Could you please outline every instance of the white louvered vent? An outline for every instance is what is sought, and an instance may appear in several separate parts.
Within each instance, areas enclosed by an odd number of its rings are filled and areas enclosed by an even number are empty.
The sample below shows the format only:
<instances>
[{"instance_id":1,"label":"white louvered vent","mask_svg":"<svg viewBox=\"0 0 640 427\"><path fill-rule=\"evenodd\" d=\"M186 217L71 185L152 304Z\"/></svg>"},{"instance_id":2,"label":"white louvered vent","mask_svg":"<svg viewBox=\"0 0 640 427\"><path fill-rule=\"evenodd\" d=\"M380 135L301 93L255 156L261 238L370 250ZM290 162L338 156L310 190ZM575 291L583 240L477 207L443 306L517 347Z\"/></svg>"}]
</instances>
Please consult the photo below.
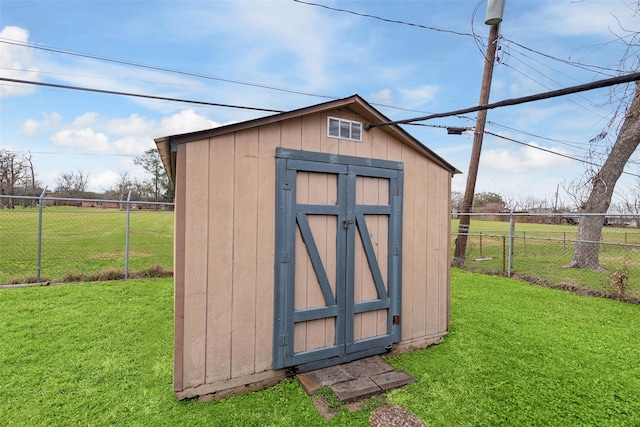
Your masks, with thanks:
<instances>
[{"instance_id":1,"label":"white louvered vent","mask_svg":"<svg viewBox=\"0 0 640 427\"><path fill-rule=\"evenodd\" d=\"M359 142L362 140L362 123L348 120L331 117L328 117L328 136L330 137L344 139Z\"/></svg>"}]
</instances>

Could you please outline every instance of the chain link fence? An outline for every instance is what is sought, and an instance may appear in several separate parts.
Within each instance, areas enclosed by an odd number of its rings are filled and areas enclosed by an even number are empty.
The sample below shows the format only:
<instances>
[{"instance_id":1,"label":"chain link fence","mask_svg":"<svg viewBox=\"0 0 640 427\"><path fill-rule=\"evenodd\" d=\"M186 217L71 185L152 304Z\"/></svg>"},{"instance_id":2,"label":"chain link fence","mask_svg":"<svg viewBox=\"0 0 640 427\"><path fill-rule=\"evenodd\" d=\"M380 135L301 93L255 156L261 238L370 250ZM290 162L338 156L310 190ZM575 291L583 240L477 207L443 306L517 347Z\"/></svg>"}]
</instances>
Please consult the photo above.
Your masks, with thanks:
<instances>
[{"instance_id":1,"label":"chain link fence","mask_svg":"<svg viewBox=\"0 0 640 427\"><path fill-rule=\"evenodd\" d=\"M0 196L0 284L105 280L142 276L153 277L170 275L173 265L173 204L135 201L41 197ZM476 272L519 277L529 281L563 287L574 287L605 295L640 299L640 215L614 215L605 217L601 240L586 247L596 252L602 271L568 268L576 246L580 220L586 216L573 213L553 214L507 213L501 214L471 214L471 226L467 235L467 246L462 268ZM452 221L452 260L456 266L460 264L453 256L457 236L458 220L454 214Z\"/></svg>"},{"instance_id":2,"label":"chain link fence","mask_svg":"<svg viewBox=\"0 0 640 427\"><path fill-rule=\"evenodd\" d=\"M135 201L33 197L0 196L0 284L9 284L41 282L66 282L96 280L106 280L141 276L154 277L170 275L173 264L173 204Z\"/></svg>"},{"instance_id":3,"label":"chain link fence","mask_svg":"<svg viewBox=\"0 0 640 427\"><path fill-rule=\"evenodd\" d=\"M579 223L587 216L573 213L554 214L507 213L503 214L471 214L471 225L467 237L467 246L462 268L477 272L523 278L531 282L575 289L587 289L593 293L617 297L640 298L640 242L639 215L614 215L605 217L601 240L597 242L578 240ZM578 242L586 243L586 250L596 255L602 270L597 271L581 268L569 268ZM452 252L456 244L458 219L454 216L452 226ZM452 259L455 265L460 265L460 260Z\"/></svg>"}]
</instances>

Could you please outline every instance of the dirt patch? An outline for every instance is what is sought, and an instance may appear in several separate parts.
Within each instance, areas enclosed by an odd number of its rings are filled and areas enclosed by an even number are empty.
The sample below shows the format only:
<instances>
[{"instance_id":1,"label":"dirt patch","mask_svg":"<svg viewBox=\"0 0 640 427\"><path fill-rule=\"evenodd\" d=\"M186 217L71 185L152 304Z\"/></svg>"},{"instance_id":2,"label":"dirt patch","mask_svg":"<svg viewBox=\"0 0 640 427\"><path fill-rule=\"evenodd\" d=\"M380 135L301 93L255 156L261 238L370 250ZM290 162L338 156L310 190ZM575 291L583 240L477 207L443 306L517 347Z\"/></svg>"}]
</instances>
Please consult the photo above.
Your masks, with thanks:
<instances>
[{"instance_id":1,"label":"dirt patch","mask_svg":"<svg viewBox=\"0 0 640 427\"><path fill-rule=\"evenodd\" d=\"M312 402L320 414L326 419L330 419L345 409L351 412L355 412L371 410L373 408L374 411L380 407L391 405L384 395L379 395L366 399L360 400L346 404L338 402L332 399L327 399L327 396L322 394L315 394L317 395L311 396ZM409 423L407 426L411 426Z\"/></svg>"},{"instance_id":2,"label":"dirt patch","mask_svg":"<svg viewBox=\"0 0 640 427\"><path fill-rule=\"evenodd\" d=\"M113 251L111 252L104 252L91 255L89 259L105 260L116 259L122 259L125 255L123 251ZM152 253L147 253L143 252L129 251L129 257L136 257L147 258L155 255Z\"/></svg>"},{"instance_id":3,"label":"dirt patch","mask_svg":"<svg viewBox=\"0 0 640 427\"><path fill-rule=\"evenodd\" d=\"M372 427L424 427L425 425L421 420L412 413L401 406L395 405L386 405L375 409L370 413L369 422Z\"/></svg>"},{"instance_id":4,"label":"dirt patch","mask_svg":"<svg viewBox=\"0 0 640 427\"><path fill-rule=\"evenodd\" d=\"M629 303L640 304L640 298L638 298L627 296L621 296L612 292L605 292L597 291L575 285L563 283L556 283L543 279L532 276L516 273L515 273L510 277L527 282L533 285L537 285L560 290L571 292L578 295L585 296L611 299Z\"/></svg>"}]
</instances>

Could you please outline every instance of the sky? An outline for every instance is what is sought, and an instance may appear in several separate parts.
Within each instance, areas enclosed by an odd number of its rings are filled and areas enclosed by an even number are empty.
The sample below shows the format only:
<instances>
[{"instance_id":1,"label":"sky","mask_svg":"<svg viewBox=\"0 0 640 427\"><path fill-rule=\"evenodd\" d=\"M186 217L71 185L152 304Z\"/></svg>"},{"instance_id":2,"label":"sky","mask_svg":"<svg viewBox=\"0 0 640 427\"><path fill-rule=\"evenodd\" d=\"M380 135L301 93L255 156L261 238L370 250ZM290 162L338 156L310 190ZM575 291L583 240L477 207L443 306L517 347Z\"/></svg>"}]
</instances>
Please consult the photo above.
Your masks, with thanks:
<instances>
[{"instance_id":1,"label":"sky","mask_svg":"<svg viewBox=\"0 0 640 427\"><path fill-rule=\"evenodd\" d=\"M124 1L0 0L0 77L44 83L271 110L288 111L358 94L393 121L474 107L479 101L489 26L484 24L487 1L467 0L357 0L274 0ZM0 148L31 156L39 182L53 190L58 174L81 171L89 176L89 190L100 192L109 189L123 172L145 180L144 171L132 160L154 146L154 138L211 128L273 114L265 111L142 98L0 81ZM506 0L491 88L491 102L541 93L634 72L637 66L637 45L631 48L636 58L623 61L640 23L636 2L629 0ZM489 110L475 192L493 192L521 204L530 199L572 200L563 189L584 173L588 152L605 153L617 130L608 127L629 84L540 101ZM474 131L449 136L445 127L475 127L476 112L401 126L463 173L452 178L452 190L464 192ZM637 185L638 165L628 165L617 187L618 196ZM589 142L607 128L610 136L590 149Z\"/></svg>"}]
</instances>

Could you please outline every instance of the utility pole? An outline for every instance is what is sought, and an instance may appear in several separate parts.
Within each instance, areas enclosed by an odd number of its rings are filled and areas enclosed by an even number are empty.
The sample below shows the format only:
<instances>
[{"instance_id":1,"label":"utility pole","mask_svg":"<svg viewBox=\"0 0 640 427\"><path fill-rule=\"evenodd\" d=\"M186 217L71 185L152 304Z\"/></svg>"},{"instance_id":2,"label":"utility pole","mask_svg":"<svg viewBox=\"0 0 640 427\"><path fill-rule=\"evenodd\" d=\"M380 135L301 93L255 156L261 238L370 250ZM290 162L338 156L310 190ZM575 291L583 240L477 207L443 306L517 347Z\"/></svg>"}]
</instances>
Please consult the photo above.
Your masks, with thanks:
<instances>
[{"instance_id":1,"label":"utility pole","mask_svg":"<svg viewBox=\"0 0 640 427\"><path fill-rule=\"evenodd\" d=\"M462 267L465 262L470 220L470 213L472 208L481 150L486 122L487 110L478 111L470 162L465 191L463 199L455 248L453 266ZM490 26L488 44L486 53L479 105L485 105L489 103L490 90L498 40L499 28L506 0L488 0L487 11L485 23Z\"/></svg>"}]
</instances>

